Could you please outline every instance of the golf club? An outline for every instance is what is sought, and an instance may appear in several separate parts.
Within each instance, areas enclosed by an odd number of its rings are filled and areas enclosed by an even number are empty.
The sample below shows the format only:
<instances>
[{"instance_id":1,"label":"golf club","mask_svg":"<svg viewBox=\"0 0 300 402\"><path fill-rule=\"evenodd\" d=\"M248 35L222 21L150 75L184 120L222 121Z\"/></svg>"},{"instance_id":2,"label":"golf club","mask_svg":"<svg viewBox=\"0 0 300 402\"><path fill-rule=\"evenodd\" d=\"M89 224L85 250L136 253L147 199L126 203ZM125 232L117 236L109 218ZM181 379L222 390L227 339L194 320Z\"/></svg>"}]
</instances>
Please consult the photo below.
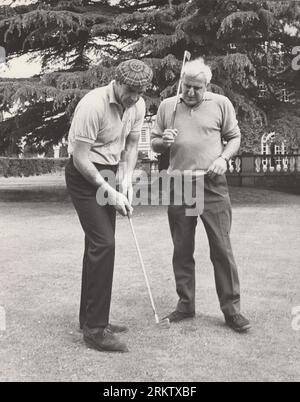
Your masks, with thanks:
<instances>
[{"instance_id":1,"label":"golf club","mask_svg":"<svg viewBox=\"0 0 300 402\"><path fill-rule=\"evenodd\" d=\"M191 59L191 54L189 51L185 51L184 54L182 65L179 82L178 81L178 85L176 99L172 115L171 123L171 127L173 130L175 121L176 113L178 102L181 86L182 79L185 63Z\"/></svg>"},{"instance_id":2,"label":"golf club","mask_svg":"<svg viewBox=\"0 0 300 402\"><path fill-rule=\"evenodd\" d=\"M168 328L170 327L170 323L168 318L163 319L160 321L157 314L155 306L147 275L140 249L135 232L132 221L131 217L128 214L128 218L130 225L131 229L135 242L136 247L140 261L145 279L149 296L155 319L156 324L164 328Z\"/></svg>"}]
</instances>

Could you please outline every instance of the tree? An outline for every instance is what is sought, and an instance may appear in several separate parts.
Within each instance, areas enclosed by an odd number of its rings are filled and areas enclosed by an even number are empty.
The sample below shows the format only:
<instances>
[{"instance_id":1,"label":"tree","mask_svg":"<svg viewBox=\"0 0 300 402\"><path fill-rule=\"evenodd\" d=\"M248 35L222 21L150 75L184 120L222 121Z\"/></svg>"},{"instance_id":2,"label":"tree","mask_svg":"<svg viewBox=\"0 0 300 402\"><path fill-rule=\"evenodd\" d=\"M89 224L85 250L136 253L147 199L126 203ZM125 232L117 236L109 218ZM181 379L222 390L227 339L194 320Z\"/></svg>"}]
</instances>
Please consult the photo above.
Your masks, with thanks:
<instances>
[{"instance_id":1,"label":"tree","mask_svg":"<svg viewBox=\"0 0 300 402\"><path fill-rule=\"evenodd\" d=\"M285 104L280 101L278 94L283 88L289 91L299 89L299 72L292 70L292 48L299 43L299 3L295 1L213 0L121 0L113 6L109 0L92 1L84 0L51 0L20 7L0 8L0 43L4 43L8 55L12 57L25 53L42 55L44 74L31 80L0 80L0 104L2 109L7 111L17 103L19 114L1 124L0 149L4 150L7 146L7 136L13 137L15 142L25 136L27 143L42 150L59 141L67 132L71 115L78 101L89 89L105 84L112 78L115 65L122 60L130 58L143 58L154 70L153 85L146 95L148 110L154 113L161 98L175 93L184 48L189 50L194 57L203 56L211 65L213 72L212 90L227 95L234 103L243 131L243 151L258 151L259 134L270 127L273 109L282 109ZM47 66L63 59L65 64L53 72L47 73ZM95 66L90 58L91 54L100 62ZM285 136L294 135L295 128Z\"/></svg>"}]
</instances>

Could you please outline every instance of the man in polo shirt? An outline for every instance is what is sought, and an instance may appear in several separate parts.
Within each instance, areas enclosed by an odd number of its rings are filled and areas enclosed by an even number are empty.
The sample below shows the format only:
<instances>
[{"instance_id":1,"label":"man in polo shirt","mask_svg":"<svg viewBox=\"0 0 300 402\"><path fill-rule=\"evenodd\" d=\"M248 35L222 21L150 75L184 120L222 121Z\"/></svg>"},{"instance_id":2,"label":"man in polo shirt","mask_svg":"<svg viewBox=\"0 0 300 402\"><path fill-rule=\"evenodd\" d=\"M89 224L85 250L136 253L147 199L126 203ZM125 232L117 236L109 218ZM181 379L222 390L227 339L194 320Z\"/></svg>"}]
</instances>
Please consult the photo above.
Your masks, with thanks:
<instances>
[{"instance_id":1,"label":"man in polo shirt","mask_svg":"<svg viewBox=\"0 0 300 402\"><path fill-rule=\"evenodd\" d=\"M141 96L152 79L152 70L140 60L130 60L122 63L117 67L114 80L107 86L96 88L83 97L76 107L68 137L70 160L66 168L66 184L85 235L85 247L83 261L81 299L79 318L85 341L88 345L101 351L112 351L125 352L129 349L114 333L127 331L127 326L109 323L115 251L115 229L116 211L124 216L132 213L132 175L136 163L138 142L145 115L145 103ZM105 180L107 172L119 175L119 186L118 192L112 183ZM108 201L107 205L103 205L95 200L99 193ZM118 169L119 162L122 169Z\"/></svg>"},{"instance_id":2,"label":"man in polo shirt","mask_svg":"<svg viewBox=\"0 0 300 402\"><path fill-rule=\"evenodd\" d=\"M187 63L184 68L182 86L182 95L177 109L174 127L171 127L172 117L176 97L165 99L161 104L158 110L155 126L152 133L152 147L155 152L162 153L170 148L170 159L169 174L178 172L182 174L192 172L194 186L201 175L206 173L204 180L204 207L200 217L204 225L209 241L211 259L214 269L216 288L221 308L228 326L238 332L247 331L250 327L250 322L240 314L240 294L238 274L229 236L231 224L231 208L225 173L227 169L227 162L238 151L240 144L240 131L232 103L224 96L208 92L207 88L212 76L210 69L201 58ZM175 311L168 316L170 322L176 322L195 316L195 263L194 259L195 233L197 222L197 216L187 216L185 205L171 205L168 209L168 214L170 229L174 246L173 267L179 300ZM222 138L227 141L226 147L222 146Z\"/></svg>"}]
</instances>

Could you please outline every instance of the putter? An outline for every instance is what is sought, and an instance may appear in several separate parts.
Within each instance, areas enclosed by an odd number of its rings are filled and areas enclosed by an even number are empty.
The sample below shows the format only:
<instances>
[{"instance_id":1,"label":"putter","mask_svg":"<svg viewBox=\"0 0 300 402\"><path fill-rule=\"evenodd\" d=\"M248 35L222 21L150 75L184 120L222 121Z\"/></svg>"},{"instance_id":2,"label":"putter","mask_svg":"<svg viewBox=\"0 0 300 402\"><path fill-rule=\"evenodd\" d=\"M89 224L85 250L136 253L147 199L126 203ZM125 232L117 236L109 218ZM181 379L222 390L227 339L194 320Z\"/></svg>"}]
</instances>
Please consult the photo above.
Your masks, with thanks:
<instances>
[{"instance_id":1,"label":"putter","mask_svg":"<svg viewBox=\"0 0 300 402\"><path fill-rule=\"evenodd\" d=\"M179 82L178 81L178 86L177 91L176 100L173 111L171 121L171 129L175 128L174 127L175 120L178 102L181 86L182 79L184 67L187 61L189 61L191 58L191 54L189 51L185 51L184 54L182 65Z\"/></svg>"},{"instance_id":2,"label":"putter","mask_svg":"<svg viewBox=\"0 0 300 402\"><path fill-rule=\"evenodd\" d=\"M135 232L131 218L128 214L128 218L135 243L139 258L142 268L146 283L149 296L151 303L152 308L155 318L155 320L156 324L163 328L169 328L170 326L170 322L168 318L163 319L160 321L157 313L156 310L152 294L147 275L140 249Z\"/></svg>"}]
</instances>

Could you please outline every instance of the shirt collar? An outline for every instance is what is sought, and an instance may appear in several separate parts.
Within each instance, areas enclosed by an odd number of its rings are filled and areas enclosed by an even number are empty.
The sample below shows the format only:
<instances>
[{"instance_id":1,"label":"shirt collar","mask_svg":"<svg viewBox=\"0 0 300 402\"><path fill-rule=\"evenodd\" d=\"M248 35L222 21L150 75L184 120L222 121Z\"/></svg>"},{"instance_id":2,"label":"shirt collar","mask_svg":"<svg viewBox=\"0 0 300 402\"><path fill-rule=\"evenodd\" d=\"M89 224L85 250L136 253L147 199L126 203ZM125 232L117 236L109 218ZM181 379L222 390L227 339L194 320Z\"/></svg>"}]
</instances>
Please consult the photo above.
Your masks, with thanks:
<instances>
[{"instance_id":1,"label":"shirt collar","mask_svg":"<svg viewBox=\"0 0 300 402\"><path fill-rule=\"evenodd\" d=\"M115 94L113 86L115 81L114 80L110 82L108 86L108 93L109 103L114 103L120 106L120 105L117 100Z\"/></svg>"},{"instance_id":2,"label":"shirt collar","mask_svg":"<svg viewBox=\"0 0 300 402\"><path fill-rule=\"evenodd\" d=\"M123 106L117 101L114 90L113 85L114 87L115 80L114 80L110 82L107 87L107 92L110 105L112 103L114 103L115 104L125 112L125 111L130 110L135 107L136 107L137 104L135 104L129 108L127 108L123 109Z\"/></svg>"}]
</instances>

